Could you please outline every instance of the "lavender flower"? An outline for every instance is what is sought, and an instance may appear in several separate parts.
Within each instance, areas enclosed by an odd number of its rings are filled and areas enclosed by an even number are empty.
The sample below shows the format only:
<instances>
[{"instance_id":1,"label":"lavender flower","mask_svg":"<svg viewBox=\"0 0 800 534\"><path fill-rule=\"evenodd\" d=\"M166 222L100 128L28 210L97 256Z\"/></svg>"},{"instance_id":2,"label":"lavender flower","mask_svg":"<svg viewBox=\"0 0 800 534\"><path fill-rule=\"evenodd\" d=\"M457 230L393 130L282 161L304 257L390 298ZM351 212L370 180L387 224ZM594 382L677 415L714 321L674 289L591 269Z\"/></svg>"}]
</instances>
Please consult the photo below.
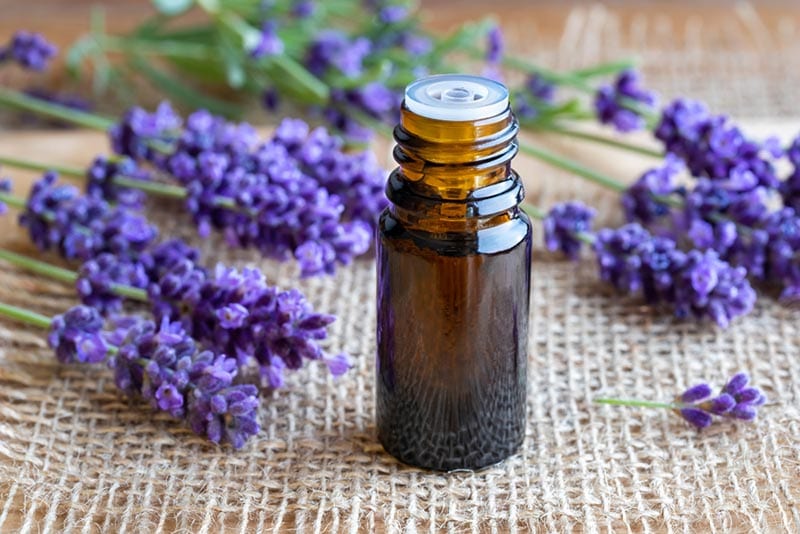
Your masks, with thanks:
<instances>
[{"instance_id":1,"label":"lavender flower","mask_svg":"<svg viewBox=\"0 0 800 534\"><path fill-rule=\"evenodd\" d=\"M125 340L111 361L117 386L128 395L140 396L149 401L153 408L187 420L195 433L205 436L214 443L228 442L239 449L248 438L258 432L257 411L258 404L256 387L249 385L234 385L233 380L237 372L236 360L207 351L197 352L193 338L187 335L180 324L164 320L158 329L152 322L144 321L129 328Z\"/></svg>"},{"instance_id":2,"label":"lavender flower","mask_svg":"<svg viewBox=\"0 0 800 534\"><path fill-rule=\"evenodd\" d=\"M616 229L602 229L593 235L584 230L573 230L577 227L585 228L591 211L578 202L555 206L545 220L545 230L549 249L559 248L575 258L579 244L576 238L579 231L588 239L592 239L601 278L620 290L629 293L641 291L649 304L665 304L672 307L677 317L686 318L711 319L724 329L734 319L750 312L757 296L746 278L746 270L741 267L733 267L712 250L701 252L695 249L685 253L678 249L674 241L665 237L654 237L638 223L631 223Z\"/></svg>"},{"instance_id":3,"label":"lavender flower","mask_svg":"<svg viewBox=\"0 0 800 534\"><path fill-rule=\"evenodd\" d=\"M260 39L255 48L250 53L251 57L255 59L259 59L267 56L278 55L284 52L284 43L277 34L277 28L274 21L266 21L262 26Z\"/></svg>"},{"instance_id":4,"label":"lavender flower","mask_svg":"<svg viewBox=\"0 0 800 534\"><path fill-rule=\"evenodd\" d=\"M369 249L371 238L367 230L376 224L377 216L386 204L383 188L384 172L368 152L355 154L345 152L340 141L321 128L311 132L302 120L286 120L279 126L273 139L261 143L250 125L230 123L205 111L198 111L188 117L185 127L173 141L170 155L144 150L144 156L157 166L173 175L187 190L186 205L202 237L215 228L222 230L232 246L256 248L266 255L283 260L292 256L307 259L300 264L303 276L334 272L336 264L346 264ZM138 134L132 126L119 127L130 135L119 146L149 147L151 140ZM155 118L138 117L137 122L147 124L158 122Z\"/></svg>"},{"instance_id":5,"label":"lavender flower","mask_svg":"<svg viewBox=\"0 0 800 534\"><path fill-rule=\"evenodd\" d=\"M65 259L90 259L103 252L110 252L120 256L137 255L153 242L157 234L157 229L149 223L145 217L122 206L113 207L103 200L80 195L77 189L70 185L57 184L57 174L49 172L34 184L26 205L26 209L20 216L20 224L28 229L32 241L42 250L57 249Z\"/></svg>"},{"instance_id":6,"label":"lavender flower","mask_svg":"<svg viewBox=\"0 0 800 534\"><path fill-rule=\"evenodd\" d=\"M389 5L381 8L378 13L378 18L381 23L391 25L399 23L407 19L409 14L407 6L402 5Z\"/></svg>"},{"instance_id":7,"label":"lavender flower","mask_svg":"<svg viewBox=\"0 0 800 534\"><path fill-rule=\"evenodd\" d=\"M317 342L327 337L326 327L334 320L333 316L316 313L299 290L280 291L267 283L262 273L252 269L236 270L218 266L212 274L186 260L179 262L148 290L157 316L182 321L189 332L209 349L235 355L240 366L247 365L253 357L265 382L274 387L282 387L284 369L299 369L306 360L325 360L334 373L343 369L340 363L326 355Z\"/></svg>"},{"instance_id":8,"label":"lavender flower","mask_svg":"<svg viewBox=\"0 0 800 534\"><path fill-rule=\"evenodd\" d=\"M298 0L293 3L292 7L291 12L294 16L302 19L307 18L313 16L316 10L316 3L311 0Z\"/></svg>"},{"instance_id":9,"label":"lavender flower","mask_svg":"<svg viewBox=\"0 0 800 534\"><path fill-rule=\"evenodd\" d=\"M782 298L794 298L800 287L800 262L796 261L797 253L800 248L800 219L793 208L784 208L776 212L770 214L764 224L764 230L767 236L766 255L766 275L769 279L780 281L784 288Z\"/></svg>"},{"instance_id":10,"label":"lavender flower","mask_svg":"<svg viewBox=\"0 0 800 534\"><path fill-rule=\"evenodd\" d=\"M555 93L555 86L550 82L537 74L530 74L526 80L522 90L515 92L514 105L515 115L522 121L529 120L534 120L541 114L542 110L553 104Z\"/></svg>"},{"instance_id":11,"label":"lavender flower","mask_svg":"<svg viewBox=\"0 0 800 534\"><path fill-rule=\"evenodd\" d=\"M0 47L0 63L12 59L20 65L25 68L36 71L43 71L57 52L57 47L51 43L41 34L21 30L15 33L10 43L4 47Z\"/></svg>"},{"instance_id":12,"label":"lavender flower","mask_svg":"<svg viewBox=\"0 0 800 534\"><path fill-rule=\"evenodd\" d=\"M621 132L629 132L644 128L645 120L641 115L641 111L633 110L626 106L626 101L638 103L640 107L649 110L655 108L657 100L655 93L647 90L640 85L640 78L638 72L631 70L625 70L619 74L613 86L606 85L599 88L595 98L595 108L600 122L604 124L613 124L616 129Z\"/></svg>"},{"instance_id":13,"label":"lavender flower","mask_svg":"<svg viewBox=\"0 0 800 534\"><path fill-rule=\"evenodd\" d=\"M117 203L134 209L142 207L146 195L143 191L119 186L113 183L114 177L121 176L129 179L145 181L151 180L151 174L140 168L134 160L124 156L116 160L112 160L101 156L94 159L87 172L86 192L88 196L102 199L110 203Z\"/></svg>"},{"instance_id":14,"label":"lavender flower","mask_svg":"<svg viewBox=\"0 0 800 534\"><path fill-rule=\"evenodd\" d=\"M661 119L655 130L655 136L664 143L666 149L684 160L693 175L718 180L740 179L744 173L750 173L753 178L753 186L760 185L769 189L775 189L779 183L772 160L776 156L771 142L758 143L745 137L741 130L724 115L711 115L702 103L684 99L677 99L663 110ZM741 184L735 188L742 190Z\"/></svg>"},{"instance_id":15,"label":"lavender flower","mask_svg":"<svg viewBox=\"0 0 800 534\"><path fill-rule=\"evenodd\" d=\"M128 156L136 160L160 161L160 147L171 145L179 134L182 121L167 102L162 102L154 113L149 113L138 107L133 107L127 111L119 123L110 128L109 133L113 150L118 154Z\"/></svg>"},{"instance_id":16,"label":"lavender flower","mask_svg":"<svg viewBox=\"0 0 800 534\"><path fill-rule=\"evenodd\" d=\"M594 210L578 202L568 202L566 203L558 204L551 209L544 221L545 242L549 250L554 251L558 250L564 253L569 259L577 259L583 242L578 237L582 234L590 234L592 222L596 214Z\"/></svg>"},{"instance_id":17,"label":"lavender flower","mask_svg":"<svg viewBox=\"0 0 800 534\"><path fill-rule=\"evenodd\" d=\"M12 183L10 179L6 178L0 178L0 193L10 193L12 188ZM0 215L4 215L7 211L7 205L0 200Z\"/></svg>"},{"instance_id":18,"label":"lavender flower","mask_svg":"<svg viewBox=\"0 0 800 534\"><path fill-rule=\"evenodd\" d=\"M115 255L107 253L102 253L82 264L79 270L76 288L83 304L97 310L103 315L118 311L122 305L122 298L114 290L114 285L123 285L138 288L146 288L150 281L144 265L138 261L120 258Z\"/></svg>"},{"instance_id":19,"label":"lavender flower","mask_svg":"<svg viewBox=\"0 0 800 534\"><path fill-rule=\"evenodd\" d=\"M746 373L739 373L730 379L717 395L713 397L713 391L710 385L706 383L700 383L689 388L681 394L676 396L672 403L662 403L646 401L609 398L595 398L594 402L602 404L669 409L697 428L702 429L711 425L715 417L750 421L757 416L757 408L766 402L766 397L755 387L746 387L749 379Z\"/></svg>"},{"instance_id":20,"label":"lavender flower","mask_svg":"<svg viewBox=\"0 0 800 534\"><path fill-rule=\"evenodd\" d=\"M92 307L84 306L75 306L62 315L57 315L52 319L48 342L50 346L55 352L57 359L62 363L96 363L104 360L108 352L108 347L102 335L103 321L98 311Z\"/></svg>"},{"instance_id":21,"label":"lavender flower","mask_svg":"<svg viewBox=\"0 0 800 534\"><path fill-rule=\"evenodd\" d=\"M335 69L348 78L356 77L362 73L364 60L372 50L372 45L366 37L358 37L352 40L339 30L323 30L310 45L305 60L306 65L311 72L318 76L322 76L330 69Z\"/></svg>"},{"instance_id":22,"label":"lavender flower","mask_svg":"<svg viewBox=\"0 0 800 534\"><path fill-rule=\"evenodd\" d=\"M502 32L499 26L493 26L487 34L486 62L491 65L496 65L501 61L504 49L504 41Z\"/></svg>"},{"instance_id":23,"label":"lavender flower","mask_svg":"<svg viewBox=\"0 0 800 534\"><path fill-rule=\"evenodd\" d=\"M677 177L685 168L681 160L672 154L668 154L663 165L647 171L623 193L621 199L627 221L650 225L670 213L670 206L663 201L674 194L684 195L686 190L677 184Z\"/></svg>"},{"instance_id":24,"label":"lavender flower","mask_svg":"<svg viewBox=\"0 0 800 534\"><path fill-rule=\"evenodd\" d=\"M753 420L757 414L757 407L765 404L766 398L757 388L746 388L749 379L746 373L738 373L725 385L717 396L712 397L712 388L706 383L701 383L690 388L676 398L676 403L680 406L676 411L688 422L699 429L708 427L713 421L713 416L723 416L729 418L745 420Z\"/></svg>"}]
</instances>

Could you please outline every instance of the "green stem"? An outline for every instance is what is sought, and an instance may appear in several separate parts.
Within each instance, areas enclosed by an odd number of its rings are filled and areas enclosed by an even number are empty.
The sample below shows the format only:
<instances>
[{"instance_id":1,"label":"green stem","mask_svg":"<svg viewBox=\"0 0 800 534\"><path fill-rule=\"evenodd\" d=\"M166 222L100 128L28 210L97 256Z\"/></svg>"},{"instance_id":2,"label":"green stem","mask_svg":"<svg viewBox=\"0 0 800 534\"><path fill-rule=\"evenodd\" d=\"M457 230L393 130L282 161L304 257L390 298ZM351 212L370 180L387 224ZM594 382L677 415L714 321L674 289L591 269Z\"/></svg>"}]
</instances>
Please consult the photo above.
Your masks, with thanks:
<instances>
[{"instance_id":1,"label":"green stem","mask_svg":"<svg viewBox=\"0 0 800 534\"><path fill-rule=\"evenodd\" d=\"M681 405L673 403L667 403L651 401L621 399L612 398L595 398L592 402L599 404L639 407L652 408L669 409L673 410L682 408Z\"/></svg>"},{"instance_id":2,"label":"green stem","mask_svg":"<svg viewBox=\"0 0 800 534\"><path fill-rule=\"evenodd\" d=\"M0 105L12 108L29 111L37 114L59 119L76 125L99 130L106 131L114 124L113 120L90 113L76 110L60 105L48 102L28 96L20 92L0 87Z\"/></svg>"},{"instance_id":3,"label":"green stem","mask_svg":"<svg viewBox=\"0 0 800 534\"><path fill-rule=\"evenodd\" d=\"M626 190L626 186L618 181L601 173L595 171L578 163L539 147L525 143L519 142L519 148L522 152L530 155L553 166L563 169L585 178L599 185L620 193Z\"/></svg>"},{"instance_id":4,"label":"green stem","mask_svg":"<svg viewBox=\"0 0 800 534\"><path fill-rule=\"evenodd\" d=\"M17 321L26 324L40 328L49 329L51 325L51 318L29 310L1 302L0 303L0 314L6 317Z\"/></svg>"},{"instance_id":5,"label":"green stem","mask_svg":"<svg viewBox=\"0 0 800 534\"><path fill-rule=\"evenodd\" d=\"M62 175L81 177L85 174L83 171L77 168L68 166L51 164L45 164L7 156L0 155L0 164L2 164L21 169L45 172L50 171L54 171Z\"/></svg>"},{"instance_id":6,"label":"green stem","mask_svg":"<svg viewBox=\"0 0 800 534\"><path fill-rule=\"evenodd\" d=\"M112 178L112 183L119 186L133 189L137 189L154 195L176 199L184 199L188 196L184 187L146 180L142 180L125 177L126 176L117 175Z\"/></svg>"},{"instance_id":7,"label":"green stem","mask_svg":"<svg viewBox=\"0 0 800 534\"><path fill-rule=\"evenodd\" d=\"M67 283L74 284L79 276L76 272L9 251L4 249L0 249L0 260L4 260L11 264L37 274L45 276L51 279ZM143 289L121 284L111 284L112 291L120 296L143 302L148 302L148 297L147 292Z\"/></svg>"},{"instance_id":8,"label":"green stem","mask_svg":"<svg viewBox=\"0 0 800 534\"><path fill-rule=\"evenodd\" d=\"M77 274L73 271L65 269L9 251L4 249L0 249L0 259L4 260L13 265L17 266L34 273L43 275L49 278L63 282L74 284L77 279Z\"/></svg>"},{"instance_id":9,"label":"green stem","mask_svg":"<svg viewBox=\"0 0 800 534\"><path fill-rule=\"evenodd\" d=\"M570 137L602 144L629 151L635 153L660 159L664 157L664 153L660 151L609 137L592 133L579 131L554 125L545 124L538 127L541 131L551 132Z\"/></svg>"},{"instance_id":10,"label":"green stem","mask_svg":"<svg viewBox=\"0 0 800 534\"><path fill-rule=\"evenodd\" d=\"M8 193L0 192L0 202L19 209L26 209L26 204L25 200L17 197Z\"/></svg>"}]
</instances>

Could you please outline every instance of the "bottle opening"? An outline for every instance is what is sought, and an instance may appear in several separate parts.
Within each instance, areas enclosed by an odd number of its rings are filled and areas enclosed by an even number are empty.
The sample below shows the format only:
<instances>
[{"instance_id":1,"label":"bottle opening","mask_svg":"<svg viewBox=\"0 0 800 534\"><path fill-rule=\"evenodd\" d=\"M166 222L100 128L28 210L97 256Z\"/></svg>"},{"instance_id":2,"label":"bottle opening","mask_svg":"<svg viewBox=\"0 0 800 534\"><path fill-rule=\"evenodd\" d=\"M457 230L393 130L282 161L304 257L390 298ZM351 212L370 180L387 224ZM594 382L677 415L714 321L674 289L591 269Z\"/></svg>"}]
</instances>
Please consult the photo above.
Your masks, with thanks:
<instances>
[{"instance_id":1,"label":"bottle opening","mask_svg":"<svg viewBox=\"0 0 800 534\"><path fill-rule=\"evenodd\" d=\"M474 121L494 116L506 110L509 101L507 88L502 84L487 78L461 74L449 74L425 77L408 85L405 92L405 104L410 110L418 115L434 119L452 121Z\"/></svg>"}]
</instances>

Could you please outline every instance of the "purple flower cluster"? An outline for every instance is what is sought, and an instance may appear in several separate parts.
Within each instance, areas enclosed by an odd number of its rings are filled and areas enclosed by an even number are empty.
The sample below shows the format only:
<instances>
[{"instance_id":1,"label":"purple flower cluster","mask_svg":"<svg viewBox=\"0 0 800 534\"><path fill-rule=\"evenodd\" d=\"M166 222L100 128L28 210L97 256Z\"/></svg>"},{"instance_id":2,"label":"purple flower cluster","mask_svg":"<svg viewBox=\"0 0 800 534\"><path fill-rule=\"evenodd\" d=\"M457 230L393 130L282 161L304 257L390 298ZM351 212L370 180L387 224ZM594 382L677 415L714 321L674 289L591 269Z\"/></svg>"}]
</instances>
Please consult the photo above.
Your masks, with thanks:
<instances>
[{"instance_id":1,"label":"purple flower cluster","mask_svg":"<svg viewBox=\"0 0 800 534\"><path fill-rule=\"evenodd\" d=\"M266 255L281 259L293 256L299 260L302 274L308 276L334 272L336 264L347 264L355 257L367 251L371 244L371 229L386 202L383 190L384 173L368 152L353 154L344 151L341 142L320 128L311 132L303 121L287 119L280 125L272 139L262 143L250 125L230 123L205 111L198 111L189 116L178 138L172 140L169 154L138 149L150 146L147 139L136 137L145 129L123 122L112 132L115 147L130 157L145 155L154 164L174 176L187 189L187 204L201 235L207 235L211 228L221 229L231 245L256 248ZM155 114L164 117L148 119L139 112L130 112L126 117L135 117L139 124L169 124L171 132L181 120L164 118L169 108L162 105ZM159 126L149 131L162 131Z\"/></svg>"},{"instance_id":2,"label":"purple flower cluster","mask_svg":"<svg viewBox=\"0 0 800 534\"><path fill-rule=\"evenodd\" d=\"M157 163L163 160L164 152L169 153L171 146L180 135L182 120L167 102L162 102L152 114L139 107L133 107L128 110L118 123L110 128L109 133L113 150L118 154L126 155L136 160L146 160Z\"/></svg>"},{"instance_id":3,"label":"purple flower cluster","mask_svg":"<svg viewBox=\"0 0 800 534\"><path fill-rule=\"evenodd\" d=\"M5 193L10 193L12 189L12 183L10 179L6 178L0 178L0 194ZM7 211L7 205L0 199L0 215L4 215Z\"/></svg>"},{"instance_id":4,"label":"purple flower cluster","mask_svg":"<svg viewBox=\"0 0 800 534\"><path fill-rule=\"evenodd\" d=\"M123 298L115 290L115 286L122 285L143 289L147 288L150 282L146 267L141 261L129 258L121 258L111 253L103 253L84 262L79 269L76 284L76 289L83 304L99 311L103 316L120 310Z\"/></svg>"},{"instance_id":5,"label":"purple flower cluster","mask_svg":"<svg viewBox=\"0 0 800 534\"><path fill-rule=\"evenodd\" d=\"M699 177L705 177L715 180L740 179L744 177L758 185L773 189L779 185L772 158L778 157L781 151L776 146L775 140L759 143L747 138L739 128L723 115L712 115L702 103L685 99L677 99L663 110L661 119L654 132L657 139L662 141L667 151L682 158L693 175Z\"/></svg>"},{"instance_id":6,"label":"purple flower cluster","mask_svg":"<svg viewBox=\"0 0 800 534\"><path fill-rule=\"evenodd\" d=\"M36 71L41 71L45 70L51 60L56 54L58 50L56 46L46 40L44 36L40 34L22 30L16 32L8 45L0 48L0 63L10 60L13 60L24 68Z\"/></svg>"},{"instance_id":7,"label":"purple flower cluster","mask_svg":"<svg viewBox=\"0 0 800 534\"><path fill-rule=\"evenodd\" d=\"M284 382L284 369L298 369L308 360L324 360L335 375L347 370L342 364L342 356L330 357L323 352L317 342L327 337L326 327L334 320L333 316L314 312L304 296L296 289L281 291L269 285L259 271L251 269L237 270L218 266L213 273L209 273L186 260L176 262L149 291L156 316L182 321L187 330L200 342L216 351L235 355L240 366L248 365L251 358L255 359L263 379L272 387L281 387Z\"/></svg>"},{"instance_id":8,"label":"purple flower cluster","mask_svg":"<svg viewBox=\"0 0 800 534\"><path fill-rule=\"evenodd\" d=\"M638 224L632 223L617 229L603 229L597 233L594 247L602 279L625 292L642 291L647 302L651 304L663 303L673 307L676 317L687 318L710 319L723 328L727 327L733 319L748 314L752 309L757 296L746 278L747 271L741 267L734 267L720 259L716 251L710 250L703 252L696 250L685 252L679 250L671 239L653 236Z\"/></svg>"},{"instance_id":9,"label":"purple flower cluster","mask_svg":"<svg viewBox=\"0 0 800 534\"><path fill-rule=\"evenodd\" d=\"M685 168L681 160L672 154L668 154L663 165L647 171L622 194L621 200L625 213L627 222L639 222L644 225L648 225L658 221L670 213L670 207L664 201L673 194L684 195L686 190L678 184L677 178L683 172Z\"/></svg>"},{"instance_id":10,"label":"purple flower cluster","mask_svg":"<svg viewBox=\"0 0 800 534\"><path fill-rule=\"evenodd\" d=\"M58 184L56 173L48 172L34 184L24 211L20 216L20 224L28 229L32 241L42 250L57 250L64 258L87 260L107 251L121 257L136 256L154 241L157 235L157 229L149 223L143 215L121 206L111 206L104 200L82 195L72 185Z\"/></svg>"},{"instance_id":11,"label":"purple flower cluster","mask_svg":"<svg viewBox=\"0 0 800 534\"><path fill-rule=\"evenodd\" d=\"M744 373L738 373L729 380L718 395L712 397L713 393L709 384L701 383L690 388L676 398L676 403L681 406L677 411L688 422L699 429L705 428L711 425L714 416L719 416L743 420L753 420L757 414L757 408L766 402L766 397L756 388L747 386L749 379L748 375Z\"/></svg>"},{"instance_id":12,"label":"purple flower cluster","mask_svg":"<svg viewBox=\"0 0 800 534\"><path fill-rule=\"evenodd\" d=\"M678 318L708 318L724 328L734 319L751 311L757 297L746 277L747 271L741 267L733 267L713 250L682 252L674 241L665 237L655 237L637 223L631 223L616 229L603 229L594 234L589 233L593 211L580 203L556 204L545 219L545 238L549 249L562 251L573 259L578 256L581 243L579 235L585 240L592 240L601 279L628 293L642 292L649 304L666 304L673 309Z\"/></svg>"},{"instance_id":13,"label":"purple flower cluster","mask_svg":"<svg viewBox=\"0 0 800 534\"><path fill-rule=\"evenodd\" d=\"M582 245L581 235L591 236L592 222L596 214L595 210L579 202L566 202L554 206L548 213L543 222L546 247L552 251L561 251L570 259L577 259Z\"/></svg>"},{"instance_id":14,"label":"purple flower cluster","mask_svg":"<svg viewBox=\"0 0 800 534\"><path fill-rule=\"evenodd\" d=\"M48 340L49 346L53 349L58 360L62 363L95 363L104 361L108 353L109 348L103 336L103 320L100 314L96 309L86 306L75 306L62 315L55 316L52 320Z\"/></svg>"},{"instance_id":15,"label":"purple flower cluster","mask_svg":"<svg viewBox=\"0 0 800 534\"><path fill-rule=\"evenodd\" d=\"M602 124L612 124L619 132L628 132L642 129L645 125L645 119L641 116L642 108L649 110L656 108L657 98L655 94L641 86L639 74L632 70L625 70L619 74L614 84L601 86L596 93L594 104L598 118ZM637 103L638 110L631 109L628 103Z\"/></svg>"},{"instance_id":16,"label":"purple flower cluster","mask_svg":"<svg viewBox=\"0 0 800 534\"><path fill-rule=\"evenodd\" d=\"M142 191L125 187L121 187L113 183L113 178L119 176L134 180L148 181L152 178L149 172L140 168L134 160L124 156L120 158L113 159L100 156L94 159L87 172L86 192L88 196L102 199L110 203L114 203L137 209L142 208L146 194Z\"/></svg>"},{"instance_id":17,"label":"purple flower cluster","mask_svg":"<svg viewBox=\"0 0 800 534\"><path fill-rule=\"evenodd\" d=\"M165 318L157 328L151 321L141 321L129 327L125 338L111 362L117 386L130 396L139 396L149 401L153 408L187 420L193 431L215 443L226 442L239 449L249 437L258 433L257 410L258 406L257 389L250 384L236 385L232 383L237 372L236 359L206 351L197 351L195 340L186 333L180 323L171 323Z\"/></svg>"},{"instance_id":18,"label":"purple flower cluster","mask_svg":"<svg viewBox=\"0 0 800 534\"><path fill-rule=\"evenodd\" d=\"M553 104L555 95L555 86L544 78L537 74L532 74L527 77L522 89L514 93L514 107L515 115L522 121L531 121L536 119L541 115L542 111Z\"/></svg>"},{"instance_id":19,"label":"purple flower cluster","mask_svg":"<svg viewBox=\"0 0 800 534\"><path fill-rule=\"evenodd\" d=\"M505 47L503 35L499 26L494 26L486 33L486 50L485 57L486 65L483 71L483 76L496 80L502 80L501 64Z\"/></svg>"},{"instance_id":20,"label":"purple flower cluster","mask_svg":"<svg viewBox=\"0 0 800 534\"><path fill-rule=\"evenodd\" d=\"M342 32L337 30L325 30L320 32L308 48L305 64L312 73L318 76L324 76L331 68L347 77L353 78L360 75L363 70L363 62L372 50L372 43L366 37L360 36L352 39Z\"/></svg>"},{"instance_id":21,"label":"purple flower cluster","mask_svg":"<svg viewBox=\"0 0 800 534\"><path fill-rule=\"evenodd\" d=\"M251 58L259 59L264 57L281 54L284 50L284 44L277 32L277 27L274 21L266 21L262 26L260 38L254 49L250 51Z\"/></svg>"}]
</instances>

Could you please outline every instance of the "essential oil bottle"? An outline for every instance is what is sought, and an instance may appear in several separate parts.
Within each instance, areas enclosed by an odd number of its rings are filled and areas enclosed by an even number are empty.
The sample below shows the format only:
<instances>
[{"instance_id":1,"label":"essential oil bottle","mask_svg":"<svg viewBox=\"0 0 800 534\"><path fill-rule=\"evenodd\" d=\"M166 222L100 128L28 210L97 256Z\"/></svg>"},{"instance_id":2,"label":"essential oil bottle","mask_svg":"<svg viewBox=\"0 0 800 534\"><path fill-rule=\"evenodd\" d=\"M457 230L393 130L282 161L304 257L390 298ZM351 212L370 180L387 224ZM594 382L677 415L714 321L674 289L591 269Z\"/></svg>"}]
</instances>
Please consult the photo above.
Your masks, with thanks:
<instances>
[{"instance_id":1,"label":"essential oil bottle","mask_svg":"<svg viewBox=\"0 0 800 534\"><path fill-rule=\"evenodd\" d=\"M522 182L510 165L516 153L518 125L510 109L507 88L493 80L467 75L441 75L420 79L407 87L399 124L395 129L394 157L399 166L389 177L386 190L391 204L381 215L377 240L378 255L376 408L378 436L386 451L407 464L437 470L478 469L499 462L515 452L523 441L525 430L531 238L531 222L518 206L524 197Z\"/></svg>"}]
</instances>

